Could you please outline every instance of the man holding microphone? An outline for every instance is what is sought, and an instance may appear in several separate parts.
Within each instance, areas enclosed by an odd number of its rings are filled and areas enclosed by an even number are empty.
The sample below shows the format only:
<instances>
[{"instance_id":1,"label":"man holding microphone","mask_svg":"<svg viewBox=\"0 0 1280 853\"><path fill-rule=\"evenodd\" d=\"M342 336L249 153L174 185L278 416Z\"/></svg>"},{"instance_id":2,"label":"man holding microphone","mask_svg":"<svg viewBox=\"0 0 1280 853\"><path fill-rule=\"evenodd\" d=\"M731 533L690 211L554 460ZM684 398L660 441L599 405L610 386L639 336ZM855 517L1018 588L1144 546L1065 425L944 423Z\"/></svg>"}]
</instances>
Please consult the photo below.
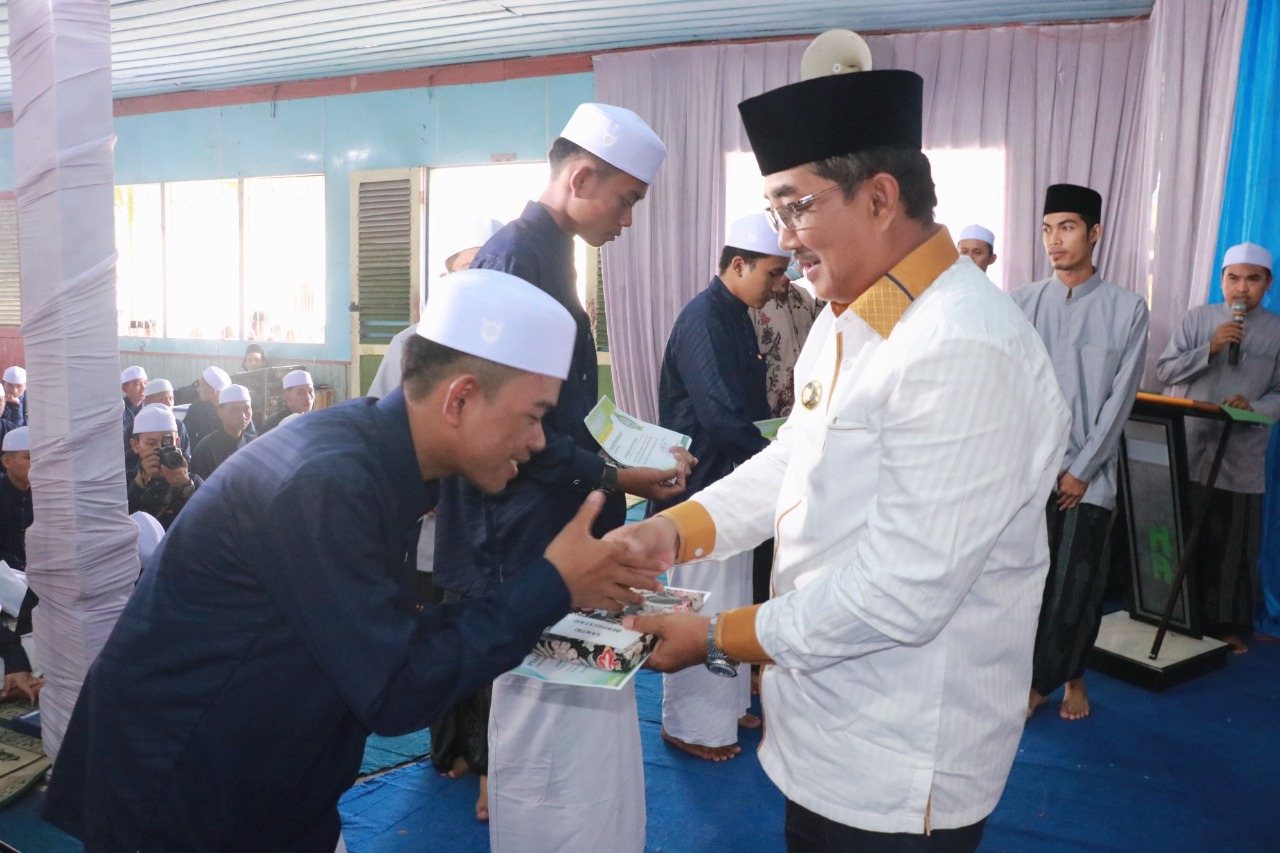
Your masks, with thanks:
<instances>
[{"instance_id":1,"label":"man holding microphone","mask_svg":"<svg viewBox=\"0 0 1280 853\"><path fill-rule=\"evenodd\" d=\"M1260 305L1273 280L1272 255L1266 248L1249 242L1233 246L1226 252L1220 278L1225 302L1191 309L1156 364L1157 376L1166 385L1185 385L1185 396L1280 418L1280 317ZM1223 423L1196 418L1187 420L1186 433L1193 499L1198 507L1208 500L1209 512L1194 565L1200 570L1199 597L1205 633L1230 643L1237 654L1248 651L1244 637L1252 632L1265 460L1271 429L1260 424L1234 423L1214 488L1206 486Z\"/></svg>"}]
</instances>

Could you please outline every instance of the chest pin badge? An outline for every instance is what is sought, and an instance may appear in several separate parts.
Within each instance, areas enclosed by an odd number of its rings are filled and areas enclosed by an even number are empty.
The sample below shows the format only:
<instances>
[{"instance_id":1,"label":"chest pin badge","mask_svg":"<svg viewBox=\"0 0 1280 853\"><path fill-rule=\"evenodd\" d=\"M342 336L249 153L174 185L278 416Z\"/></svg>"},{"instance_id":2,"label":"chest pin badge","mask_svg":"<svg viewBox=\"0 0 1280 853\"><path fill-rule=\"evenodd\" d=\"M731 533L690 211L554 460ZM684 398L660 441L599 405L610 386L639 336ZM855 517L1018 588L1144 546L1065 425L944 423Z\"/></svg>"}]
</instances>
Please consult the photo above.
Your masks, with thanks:
<instances>
[{"instance_id":1,"label":"chest pin badge","mask_svg":"<svg viewBox=\"0 0 1280 853\"><path fill-rule=\"evenodd\" d=\"M800 400L802 405L807 409L811 410L817 407L822 398L822 384L817 380L811 380L805 385L801 391Z\"/></svg>"}]
</instances>

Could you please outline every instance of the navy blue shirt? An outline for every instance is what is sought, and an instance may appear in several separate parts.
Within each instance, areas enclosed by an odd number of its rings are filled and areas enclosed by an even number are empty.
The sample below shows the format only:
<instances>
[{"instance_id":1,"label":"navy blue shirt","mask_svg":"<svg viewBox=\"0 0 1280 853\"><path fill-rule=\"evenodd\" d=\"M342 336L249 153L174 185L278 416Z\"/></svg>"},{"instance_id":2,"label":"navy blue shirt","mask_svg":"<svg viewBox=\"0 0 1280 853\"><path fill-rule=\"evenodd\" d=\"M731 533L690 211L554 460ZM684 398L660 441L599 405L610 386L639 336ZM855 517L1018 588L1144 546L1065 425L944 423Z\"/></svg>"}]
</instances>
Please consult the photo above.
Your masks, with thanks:
<instances>
[{"instance_id":1,"label":"navy blue shirt","mask_svg":"<svg viewBox=\"0 0 1280 853\"><path fill-rule=\"evenodd\" d=\"M193 451L189 466L192 473L207 479L234 454L248 445L255 437L247 429L238 437L233 438L222 429L204 437Z\"/></svg>"},{"instance_id":2,"label":"navy blue shirt","mask_svg":"<svg viewBox=\"0 0 1280 853\"><path fill-rule=\"evenodd\" d=\"M3 433L18 427L27 425L28 417L26 396L25 392L20 396L17 404L5 402L0 419L4 426Z\"/></svg>"},{"instance_id":3,"label":"navy blue shirt","mask_svg":"<svg viewBox=\"0 0 1280 853\"><path fill-rule=\"evenodd\" d=\"M190 443L193 450L197 447L203 438L222 429L222 424L217 414L216 404L202 399L190 403L183 421L189 435Z\"/></svg>"},{"instance_id":4,"label":"navy blue shirt","mask_svg":"<svg viewBox=\"0 0 1280 853\"><path fill-rule=\"evenodd\" d=\"M687 499L718 480L769 444L752 422L772 416L767 397L767 366L760 353L756 333L745 304L731 293L717 276L682 309L670 333L661 368L659 388L659 424L691 437L690 452L700 461L687 479L687 492L669 502L654 507L655 511Z\"/></svg>"},{"instance_id":5,"label":"navy blue shirt","mask_svg":"<svg viewBox=\"0 0 1280 853\"><path fill-rule=\"evenodd\" d=\"M332 853L341 830L336 801L356 779L367 734L396 735L416 730L520 660L545 627L568 611L569 594L553 565L541 559L491 596L418 611L405 554L416 542L418 520L433 506L433 487L420 478L402 392L398 389L380 401L367 397L315 412L289 430L278 430L238 452L193 496L153 555L111 636L87 676L64 738L44 817L86 842L86 850L210 851L258 850Z\"/></svg>"},{"instance_id":6,"label":"navy blue shirt","mask_svg":"<svg viewBox=\"0 0 1280 853\"><path fill-rule=\"evenodd\" d=\"M434 580L437 585L463 595L481 594L540 556L558 532L576 514L587 494L599 484L605 467L599 446L583 421L598 400L598 368L589 319L577 296L572 237L564 232L543 205L530 201L519 218L507 224L483 246L470 268L496 269L519 277L547 292L569 311L578 325L569 377L563 382L557 405L543 420L547 446L520 467L519 475L499 495L486 495L458 477L442 480L437 517ZM610 496L597 519L594 531L598 536L624 523L626 503L621 493Z\"/></svg>"},{"instance_id":7,"label":"navy blue shirt","mask_svg":"<svg viewBox=\"0 0 1280 853\"><path fill-rule=\"evenodd\" d=\"M32 524L33 518L31 489L19 490L5 473L0 473L0 560L4 560L11 568L25 570L26 565L25 552L25 531Z\"/></svg>"}]
</instances>

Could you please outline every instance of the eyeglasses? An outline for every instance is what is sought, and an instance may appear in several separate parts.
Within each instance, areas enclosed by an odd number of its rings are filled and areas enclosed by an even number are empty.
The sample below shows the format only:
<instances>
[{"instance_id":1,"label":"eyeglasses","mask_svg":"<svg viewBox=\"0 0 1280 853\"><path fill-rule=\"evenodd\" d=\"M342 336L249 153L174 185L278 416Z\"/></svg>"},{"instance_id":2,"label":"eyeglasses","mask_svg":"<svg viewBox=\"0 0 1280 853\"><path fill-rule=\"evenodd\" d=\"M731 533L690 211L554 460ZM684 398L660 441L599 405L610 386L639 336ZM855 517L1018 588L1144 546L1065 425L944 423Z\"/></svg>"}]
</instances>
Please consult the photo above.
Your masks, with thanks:
<instances>
[{"instance_id":1,"label":"eyeglasses","mask_svg":"<svg viewBox=\"0 0 1280 853\"><path fill-rule=\"evenodd\" d=\"M771 208L766 208L766 216L771 226L775 232L779 232L784 228L793 231L803 230L800 224L801 217L812 205L816 200L827 194L840 188L839 185L833 185L823 190L803 197L793 202Z\"/></svg>"}]
</instances>

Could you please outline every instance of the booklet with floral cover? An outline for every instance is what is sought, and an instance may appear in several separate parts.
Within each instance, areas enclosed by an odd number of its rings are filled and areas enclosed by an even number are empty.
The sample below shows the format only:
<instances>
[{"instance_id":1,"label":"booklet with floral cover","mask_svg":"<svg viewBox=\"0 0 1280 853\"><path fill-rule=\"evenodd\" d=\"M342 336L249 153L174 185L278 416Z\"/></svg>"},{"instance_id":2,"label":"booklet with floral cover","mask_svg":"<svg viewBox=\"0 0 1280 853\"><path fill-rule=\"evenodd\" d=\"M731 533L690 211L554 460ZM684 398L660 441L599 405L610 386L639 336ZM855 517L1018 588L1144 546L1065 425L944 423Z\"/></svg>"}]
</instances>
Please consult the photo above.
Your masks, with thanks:
<instances>
[{"instance_id":1,"label":"booklet with floral cover","mask_svg":"<svg viewBox=\"0 0 1280 853\"><path fill-rule=\"evenodd\" d=\"M545 631L533 650L513 673L527 677L556 682L619 689L627 683L656 645L657 638L624 628L620 624L624 616L683 611L698 612L706 601L708 592L668 587L659 592L643 592L644 604L631 605L622 611L580 610L571 613Z\"/></svg>"}]
</instances>

